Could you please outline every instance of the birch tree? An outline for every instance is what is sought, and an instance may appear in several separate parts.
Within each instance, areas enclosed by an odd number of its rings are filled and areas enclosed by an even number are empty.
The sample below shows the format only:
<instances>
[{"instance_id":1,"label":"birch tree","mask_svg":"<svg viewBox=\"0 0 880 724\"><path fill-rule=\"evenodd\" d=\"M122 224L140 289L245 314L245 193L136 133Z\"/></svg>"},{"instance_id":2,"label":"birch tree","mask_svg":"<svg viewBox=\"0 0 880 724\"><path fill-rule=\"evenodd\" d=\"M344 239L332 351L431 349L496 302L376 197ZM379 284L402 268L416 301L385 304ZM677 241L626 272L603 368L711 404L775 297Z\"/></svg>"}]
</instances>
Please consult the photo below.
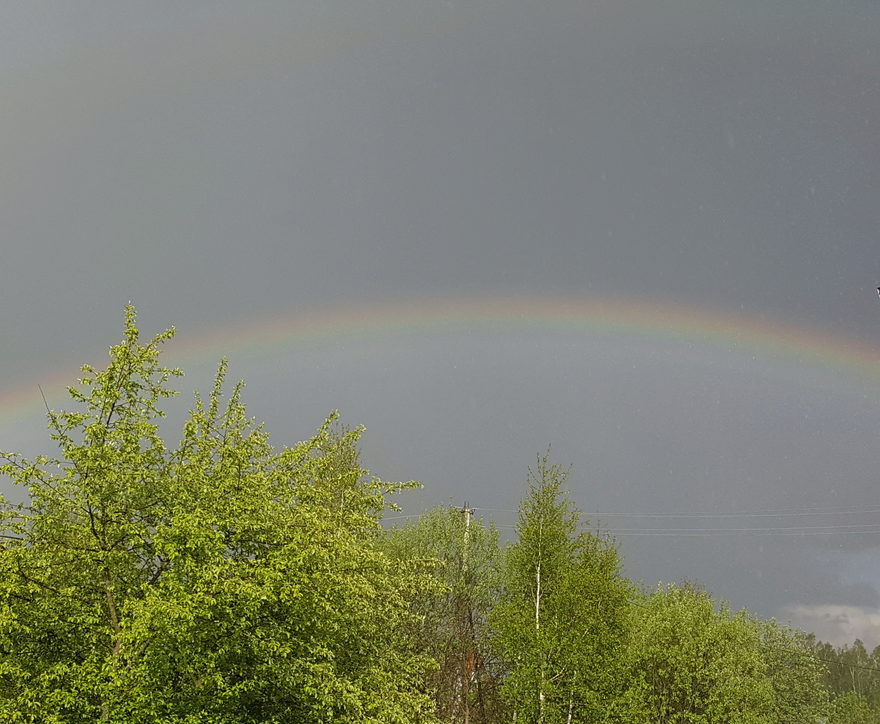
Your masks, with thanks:
<instances>
[{"instance_id":1,"label":"birch tree","mask_svg":"<svg viewBox=\"0 0 880 724\"><path fill-rule=\"evenodd\" d=\"M568 474L544 455L529 472L528 491L520 506L516 542L508 549L504 589L500 602L491 615L496 650L505 663L507 672L502 691L515 721L540 724L601 721L612 706L618 682L616 655L625 634L626 608L631 586L620 574L620 561L612 541L580 530L580 516L562 489Z\"/></svg>"}]
</instances>

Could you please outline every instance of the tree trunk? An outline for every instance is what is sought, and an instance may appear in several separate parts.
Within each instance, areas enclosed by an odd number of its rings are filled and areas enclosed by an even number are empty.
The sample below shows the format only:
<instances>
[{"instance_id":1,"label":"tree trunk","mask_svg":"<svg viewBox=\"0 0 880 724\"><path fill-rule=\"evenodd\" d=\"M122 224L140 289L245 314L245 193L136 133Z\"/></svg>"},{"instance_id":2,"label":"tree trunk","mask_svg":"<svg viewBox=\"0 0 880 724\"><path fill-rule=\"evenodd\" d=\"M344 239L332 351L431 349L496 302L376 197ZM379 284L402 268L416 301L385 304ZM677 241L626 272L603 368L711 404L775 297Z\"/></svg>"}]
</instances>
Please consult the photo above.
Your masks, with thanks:
<instances>
[{"instance_id":1,"label":"tree trunk","mask_svg":"<svg viewBox=\"0 0 880 724\"><path fill-rule=\"evenodd\" d=\"M536 584L535 607L535 629L537 633L540 629L540 614L541 592L541 568L540 561L536 567ZM538 699L539 707L539 723L543 724L544 720L545 699L544 688L544 683L545 677L544 670L543 651L541 651L541 675L539 685Z\"/></svg>"}]
</instances>

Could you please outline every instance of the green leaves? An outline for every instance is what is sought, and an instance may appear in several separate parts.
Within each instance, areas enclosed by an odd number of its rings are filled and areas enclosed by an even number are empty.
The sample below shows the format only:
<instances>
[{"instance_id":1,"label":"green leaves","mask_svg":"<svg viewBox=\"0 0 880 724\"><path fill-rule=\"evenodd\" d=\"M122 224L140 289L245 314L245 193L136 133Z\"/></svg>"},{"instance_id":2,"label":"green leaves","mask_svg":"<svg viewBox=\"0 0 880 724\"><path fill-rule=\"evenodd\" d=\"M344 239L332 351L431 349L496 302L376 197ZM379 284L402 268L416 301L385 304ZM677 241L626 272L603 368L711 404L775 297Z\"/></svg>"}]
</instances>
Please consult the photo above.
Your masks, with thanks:
<instances>
[{"instance_id":1,"label":"green leaves","mask_svg":"<svg viewBox=\"0 0 880 724\"><path fill-rule=\"evenodd\" d=\"M863 645L823 654L834 659L828 671L817 661L806 638L789 629L717 606L706 593L692 586L668 587L638 598L624 577L613 540L586 532L564 490L567 472L543 456L530 473L514 542L501 554L497 531L463 510L438 509L389 534L380 525L390 497L417 484L384 482L361 467L358 449L362 429L344 429L333 412L310 439L279 450L245 412L242 383L227 387L224 361L205 400L196 395L176 445L165 444L158 427L176 370L159 365L161 347L173 329L141 342L133 308L126 307L123 339L111 348L106 369L83 367L83 378L70 391L73 409L49 413L50 434L58 453L29 460L12 452L0 454L0 475L29 491L27 505L0 504L0 722L167 722L215 724L261 722L495 722L514 717L518 723L588 722L726 724L813 721L826 714L831 722L875 722L873 665ZM828 675L838 696L829 704L822 677Z\"/></svg>"},{"instance_id":2,"label":"green leaves","mask_svg":"<svg viewBox=\"0 0 880 724\"><path fill-rule=\"evenodd\" d=\"M828 724L877 724L880 720L880 715L875 708L872 708L865 697L853 691L835 697L830 707L831 713L827 720Z\"/></svg>"},{"instance_id":3,"label":"green leaves","mask_svg":"<svg viewBox=\"0 0 880 724\"><path fill-rule=\"evenodd\" d=\"M423 515L418 521L390 531L386 544L390 553L402 561L408 561L425 575L429 583L409 596L410 606L414 616L409 625L401 631L415 651L431 658L438 663L425 677L426 686L433 692L438 715L445 721L489 722L499 720L500 708L497 689L499 671L489 646L488 613L497 599L500 582L501 553L495 528L472 516L473 511L466 508L436 508Z\"/></svg>"},{"instance_id":4,"label":"green leaves","mask_svg":"<svg viewBox=\"0 0 880 724\"><path fill-rule=\"evenodd\" d=\"M496 634L493 643L508 672L501 691L517 721L536 722L595 721L611 709L619 693L618 658L624 636L630 585L620 574L620 560L611 541L579 530L579 514L566 498L563 488L567 473L544 457L539 458L535 471L529 471L529 489L520 507L518 538L508 551L503 597L489 617Z\"/></svg>"},{"instance_id":5,"label":"green leaves","mask_svg":"<svg viewBox=\"0 0 880 724\"><path fill-rule=\"evenodd\" d=\"M635 622L628 655L632 679L622 720L633 722L686 722L696 724L753 724L774 722L774 693L762 652L761 632L757 623L743 613L732 615L723 605L718 611L709 595L697 588L668 586L648 597L634 610Z\"/></svg>"},{"instance_id":6,"label":"green leaves","mask_svg":"<svg viewBox=\"0 0 880 724\"><path fill-rule=\"evenodd\" d=\"M141 344L133 309L128 307L123 340L111 348L107 369L83 368L83 380L70 391L76 410L50 413L51 436L59 446L59 458L40 457L32 463L14 454L5 455L1 473L30 491L28 507L3 506L5 543L0 552L0 718L4 721L125 722L414 721L431 708L418 686L429 661L402 648L391 632L410 619L405 596L423 584L415 573L382 551L380 521L388 495L409 487L372 478L359 464L357 447L361 430L342 430L332 415L310 440L276 452L264 431L247 418L239 383L224 400L226 364L222 362L208 399L196 398L177 448L168 448L158 432L162 400L174 394L167 383L181 372L159 366L159 349L173 329Z\"/></svg>"},{"instance_id":7,"label":"green leaves","mask_svg":"<svg viewBox=\"0 0 880 724\"><path fill-rule=\"evenodd\" d=\"M774 695L774 721L793 722L806 721L828 713L829 693L822 682L826 671L825 665L812 653L809 639L804 633L770 621L758 621L762 653Z\"/></svg>"}]
</instances>

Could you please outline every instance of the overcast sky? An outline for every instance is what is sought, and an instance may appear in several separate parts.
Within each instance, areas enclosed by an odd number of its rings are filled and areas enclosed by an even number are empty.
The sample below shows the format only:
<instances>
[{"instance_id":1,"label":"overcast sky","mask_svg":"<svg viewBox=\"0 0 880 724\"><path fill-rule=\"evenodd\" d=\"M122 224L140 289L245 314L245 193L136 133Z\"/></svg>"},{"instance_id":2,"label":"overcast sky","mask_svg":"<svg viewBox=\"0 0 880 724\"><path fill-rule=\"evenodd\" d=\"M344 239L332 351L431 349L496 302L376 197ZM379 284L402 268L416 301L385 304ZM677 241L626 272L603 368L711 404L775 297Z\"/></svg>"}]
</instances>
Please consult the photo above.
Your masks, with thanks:
<instances>
[{"instance_id":1,"label":"overcast sky","mask_svg":"<svg viewBox=\"0 0 880 724\"><path fill-rule=\"evenodd\" d=\"M336 407L348 424L365 424L364 462L383 478L423 480L425 489L402 501L407 512L467 500L502 526L511 526L529 465L551 443L555 461L573 466L569 487L578 506L598 521L617 533L629 575L646 583L698 578L716 595L764 616L777 616L836 641L880 642L880 223L880 5L873 1L540 0L249 2L7 2L0 5L0 362L0 448L46 452L39 383L61 407L60 382L74 380L81 362L99 362L120 335L123 304L134 301L144 331L179 328L166 361L188 368L181 392L207 388L218 357L229 356L232 376L247 380L246 402L280 445L304 438Z\"/></svg>"}]
</instances>

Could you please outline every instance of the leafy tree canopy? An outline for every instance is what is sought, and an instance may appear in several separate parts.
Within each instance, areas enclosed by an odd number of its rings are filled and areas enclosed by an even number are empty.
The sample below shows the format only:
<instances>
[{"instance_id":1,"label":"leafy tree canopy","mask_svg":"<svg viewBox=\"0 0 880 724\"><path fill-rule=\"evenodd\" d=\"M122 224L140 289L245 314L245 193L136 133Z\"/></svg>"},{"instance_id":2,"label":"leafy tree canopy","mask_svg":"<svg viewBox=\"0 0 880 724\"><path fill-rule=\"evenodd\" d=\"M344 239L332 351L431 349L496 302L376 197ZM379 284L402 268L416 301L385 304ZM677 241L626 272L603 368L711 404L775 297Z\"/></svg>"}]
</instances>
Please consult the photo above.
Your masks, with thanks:
<instances>
[{"instance_id":1,"label":"leafy tree canopy","mask_svg":"<svg viewBox=\"0 0 880 724\"><path fill-rule=\"evenodd\" d=\"M628 691L629 709L624 721L666 724L768 724L773 723L774 695L761 645L760 628L745 612L733 614L724 606L717 610L715 604L706 592L695 588L661 587L633 610L635 622L630 643L629 660L633 670L633 679Z\"/></svg>"},{"instance_id":2,"label":"leafy tree canopy","mask_svg":"<svg viewBox=\"0 0 880 724\"><path fill-rule=\"evenodd\" d=\"M568 473L545 456L539 457L535 468L529 471L528 490L520 505L516 540L508 550L503 592L489 619L495 631L494 645L508 672L501 691L515 720L539 724L578 721L602 721L614 708L621 680L619 666L632 585L621 576L621 562L612 540L580 530L580 515L563 489Z\"/></svg>"},{"instance_id":3,"label":"leafy tree canopy","mask_svg":"<svg viewBox=\"0 0 880 724\"><path fill-rule=\"evenodd\" d=\"M126 307L123 339L112 347L106 369L85 366L80 384L70 387L71 409L48 413L55 454L28 459L13 452L0 453L0 476L28 491L26 504L0 504L0 721L78 724L85 722L247 724L259 722L470 723L754 724L777 722L879 722L880 648L869 654L860 641L838 650L778 624L731 611L696 585L661 587L651 595L638 594L621 573L621 560L612 538L587 531L565 491L567 472L542 456L530 473L514 540L502 551L497 531L467 509L438 509L399 529L386 531L380 526L391 496L415 484L382 482L362 467L357 450L362 429L346 430L333 413L307 441L276 449L263 428L247 417L240 383L225 391L226 364L222 362L209 395L195 398L176 444L166 443L160 425L177 371L159 364L161 348L173 329L142 342L132 307Z\"/></svg>"},{"instance_id":4,"label":"leafy tree canopy","mask_svg":"<svg viewBox=\"0 0 880 724\"><path fill-rule=\"evenodd\" d=\"M480 724L502 720L502 709L497 693L499 670L489 643L488 614L497 600L501 574L501 553L498 530L472 515L473 510L465 508L435 508L411 522L389 531L387 546L401 559L432 561L436 587L433 595L421 590L411 601L412 610L416 615L413 625L400 633L410 637L414 649L429 655L438 663L437 669L429 673L428 688L435 693L437 713L446 721Z\"/></svg>"},{"instance_id":5,"label":"leafy tree canopy","mask_svg":"<svg viewBox=\"0 0 880 724\"><path fill-rule=\"evenodd\" d=\"M360 431L339 429L332 415L310 440L277 451L265 431L246 417L239 383L223 402L225 363L206 401L197 396L177 446L167 446L157 429L172 378L182 373L159 365L160 345L174 334L170 329L142 343L132 307L127 307L123 340L111 348L107 369L84 368L80 384L69 389L74 409L48 415L58 454L30 459L4 452L0 473L29 492L27 505L4 504L0 561L0 720L11 722L278 722L323 721L406 722L429 720L430 700L418 687L428 660L401 649L391 632L410 619L405 596L426 583L420 566L385 554L377 544L386 497L407 486L374 479L359 464L357 446Z\"/></svg>"}]
</instances>

